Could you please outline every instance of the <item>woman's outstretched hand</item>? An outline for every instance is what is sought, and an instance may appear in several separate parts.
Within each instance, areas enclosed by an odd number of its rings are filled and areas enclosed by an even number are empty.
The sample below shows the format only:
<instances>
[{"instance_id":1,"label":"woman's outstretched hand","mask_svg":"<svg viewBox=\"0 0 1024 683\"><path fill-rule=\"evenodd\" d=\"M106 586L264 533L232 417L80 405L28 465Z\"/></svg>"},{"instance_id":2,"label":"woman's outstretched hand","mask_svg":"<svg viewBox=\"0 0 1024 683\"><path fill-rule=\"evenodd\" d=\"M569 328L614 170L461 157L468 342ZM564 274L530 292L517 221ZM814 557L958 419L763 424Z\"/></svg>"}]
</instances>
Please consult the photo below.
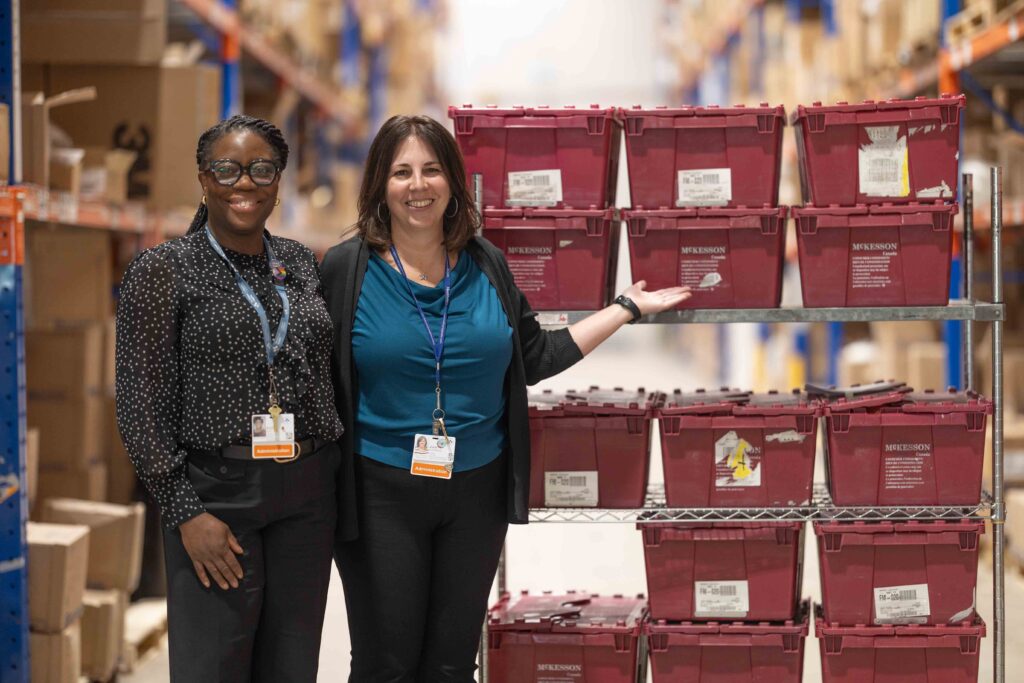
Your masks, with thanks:
<instances>
[{"instance_id":1,"label":"woman's outstretched hand","mask_svg":"<svg viewBox=\"0 0 1024 683\"><path fill-rule=\"evenodd\" d=\"M659 313L673 308L690 297L691 292L689 287L673 287L652 291L645 291L646 281L641 280L634 283L624 290L623 294L634 302L638 307L643 315Z\"/></svg>"}]
</instances>

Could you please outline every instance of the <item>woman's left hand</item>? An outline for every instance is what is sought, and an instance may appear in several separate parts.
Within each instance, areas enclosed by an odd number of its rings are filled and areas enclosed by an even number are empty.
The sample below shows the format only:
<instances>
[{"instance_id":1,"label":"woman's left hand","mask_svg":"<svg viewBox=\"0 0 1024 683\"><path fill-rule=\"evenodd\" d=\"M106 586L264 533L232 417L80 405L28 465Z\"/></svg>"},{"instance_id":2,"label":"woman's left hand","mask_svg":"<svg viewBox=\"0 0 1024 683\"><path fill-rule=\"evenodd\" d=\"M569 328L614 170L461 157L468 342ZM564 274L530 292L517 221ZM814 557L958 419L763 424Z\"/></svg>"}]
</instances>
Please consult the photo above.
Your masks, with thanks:
<instances>
[{"instance_id":1,"label":"woman's left hand","mask_svg":"<svg viewBox=\"0 0 1024 683\"><path fill-rule=\"evenodd\" d=\"M689 287L672 287L654 291L645 291L646 281L641 279L624 290L623 294L634 302L638 307L643 315L647 315L662 312L673 308L690 297L691 292Z\"/></svg>"}]
</instances>

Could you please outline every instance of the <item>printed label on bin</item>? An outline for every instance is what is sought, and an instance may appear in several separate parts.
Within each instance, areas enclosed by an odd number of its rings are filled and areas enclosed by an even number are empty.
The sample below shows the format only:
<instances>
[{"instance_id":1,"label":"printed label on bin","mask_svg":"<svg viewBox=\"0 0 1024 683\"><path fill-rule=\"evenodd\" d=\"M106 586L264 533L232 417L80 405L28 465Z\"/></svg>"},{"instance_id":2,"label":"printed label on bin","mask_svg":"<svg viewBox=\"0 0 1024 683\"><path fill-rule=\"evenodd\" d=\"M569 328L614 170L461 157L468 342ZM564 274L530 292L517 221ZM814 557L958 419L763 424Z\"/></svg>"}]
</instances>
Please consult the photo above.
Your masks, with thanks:
<instances>
[{"instance_id":1,"label":"printed label on bin","mask_svg":"<svg viewBox=\"0 0 1024 683\"><path fill-rule=\"evenodd\" d=\"M910 195L908 150L906 136L899 136L899 126L866 126L865 131L870 141L860 148L858 158L859 182L859 190L861 194L877 197L905 197Z\"/></svg>"},{"instance_id":2,"label":"printed label on bin","mask_svg":"<svg viewBox=\"0 0 1024 683\"><path fill-rule=\"evenodd\" d=\"M695 581L695 607L694 616L698 618L713 617L724 617L741 618L746 617L749 612L749 586L748 581Z\"/></svg>"},{"instance_id":3,"label":"printed label on bin","mask_svg":"<svg viewBox=\"0 0 1024 683\"><path fill-rule=\"evenodd\" d=\"M679 285L690 287L694 289L713 290L724 281L719 269L728 257L728 248L725 244L717 245L696 245L688 244L680 247L679 271Z\"/></svg>"},{"instance_id":4,"label":"printed label on bin","mask_svg":"<svg viewBox=\"0 0 1024 683\"><path fill-rule=\"evenodd\" d=\"M721 488L746 487L756 487L761 485L762 450L741 437L734 431L730 431L716 441L715 446L716 468L716 487Z\"/></svg>"},{"instance_id":5,"label":"printed label on bin","mask_svg":"<svg viewBox=\"0 0 1024 683\"><path fill-rule=\"evenodd\" d=\"M932 451L932 444L928 442L890 442L883 445L883 488L890 491L911 490L919 490L924 487L932 472L933 464L931 459Z\"/></svg>"},{"instance_id":6,"label":"printed label on bin","mask_svg":"<svg viewBox=\"0 0 1024 683\"><path fill-rule=\"evenodd\" d=\"M878 588L874 588L875 624L925 624L931 612L930 607L928 584L916 584Z\"/></svg>"},{"instance_id":7,"label":"printed label on bin","mask_svg":"<svg viewBox=\"0 0 1024 683\"><path fill-rule=\"evenodd\" d=\"M715 168L711 169L677 170L677 207L701 207L726 206L732 199L731 168Z\"/></svg>"},{"instance_id":8,"label":"printed label on bin","mask_svg":"<svg viewBox=\"0 0 1024 683\"><path fill-rule=\"evenodd\" d=\"M583 672L584 668L583 664L575 663L541 662L536 665L536 674L535 683L572 683L584 680Z\"/></svg>"},{"instance_id":9,"label":"printed label on bin","mask_svg":"<svg viewBox=\"0 0 1024 683\"><path fill-rule=\"evenodd\" d=\"M898 277L894 277L894 262L899 256L899 243L895 241L855 241L851 243L850 266L850 285L852 289L884 289L893 286Z\"/></svg>"},{"instance_id":10,"label":"printed label on bin","mask_svg":"<svg viewBox=\"0 0 1024 683\"><path fill-rule=\"evenodd\" d=\"M508 197L506 204L510 206L536 207L554 206L563 201L561 170L556 169L522 172L508 172Z\"/></svg>"},{"instance_id":11,"label":"printed label on bin","mask_svg":"<svg viewBox=\"0 0 1024 683\"><path fill-rule=\"evenodd\" d=\"M598 471L550 471L545 473L545 505L552 507L593 507L598 505Z\"/></svg>"}]
</instances>

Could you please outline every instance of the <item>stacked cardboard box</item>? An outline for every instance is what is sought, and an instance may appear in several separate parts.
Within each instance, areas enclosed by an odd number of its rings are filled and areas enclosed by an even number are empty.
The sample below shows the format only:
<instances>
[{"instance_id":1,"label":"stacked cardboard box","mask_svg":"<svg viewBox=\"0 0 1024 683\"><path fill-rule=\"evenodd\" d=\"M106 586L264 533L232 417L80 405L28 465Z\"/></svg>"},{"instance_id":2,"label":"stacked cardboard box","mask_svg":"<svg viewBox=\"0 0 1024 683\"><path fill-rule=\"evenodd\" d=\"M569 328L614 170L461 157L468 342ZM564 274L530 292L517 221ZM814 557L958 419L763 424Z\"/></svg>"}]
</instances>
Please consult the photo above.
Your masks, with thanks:
<instances>
[{"instance_id":1,"label":"stacked cardboard box","mask_svg":"<svg viewBox=\"0 0 1024 683\"><path fill-rule=\"evenodd\" d=\"M89 529L89 544L84 566L85 584L90 590L85 591L81 633L82 670L91 680L108 681L118 669L125 637L125 620L129 596L139 584L141 573L145 506L140 503L121 505L69 499L50 499L42 505L42 520L58 525L75 524Z\"/></svg>"},{"instance_id":2,"label":"stacked cardboard box","mask_svg":"<svg viewBox=\"0 0 1024 683\"><path fill-rule=\"evenodd\" d=\"M78 683L81 672L81 624L89 548L89 527L79 525L30 523L27 528L27 538L29 558L29 589L30 651L33 683Z\"/></svg>"}]
</instances>

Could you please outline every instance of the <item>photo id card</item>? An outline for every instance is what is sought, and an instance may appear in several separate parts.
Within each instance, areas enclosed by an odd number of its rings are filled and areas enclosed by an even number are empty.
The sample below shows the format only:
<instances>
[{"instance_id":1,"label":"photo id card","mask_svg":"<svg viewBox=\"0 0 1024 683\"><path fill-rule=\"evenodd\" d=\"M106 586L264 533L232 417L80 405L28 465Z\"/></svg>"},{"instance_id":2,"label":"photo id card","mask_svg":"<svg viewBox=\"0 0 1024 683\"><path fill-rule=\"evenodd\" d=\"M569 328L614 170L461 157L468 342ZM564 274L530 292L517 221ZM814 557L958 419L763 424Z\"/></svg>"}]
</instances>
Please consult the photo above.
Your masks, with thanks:
<instances>
[{"instance_id":1,"label":"photo id card","mask_svg":"<svg viewBox=\"0 0 1024 683\"><path fill-rule=\"evenodd\" d=\"M295 455L294 414L286 413L280 413L276 422L271 414L252 414L252 458L257 459L289 459Z\"/></svg>"},{"instance_id":2,"label":"photo id card","mask_svg":"<svg viewBox=\"0 0 1024 683\"><path fill-rule=\"evenodd\" d=\"M445 479L451 479L454 463L456 439L442 435L433 435L415 434L412 455L411 473L415 475Z\"/></svg>"}]
</instances>

